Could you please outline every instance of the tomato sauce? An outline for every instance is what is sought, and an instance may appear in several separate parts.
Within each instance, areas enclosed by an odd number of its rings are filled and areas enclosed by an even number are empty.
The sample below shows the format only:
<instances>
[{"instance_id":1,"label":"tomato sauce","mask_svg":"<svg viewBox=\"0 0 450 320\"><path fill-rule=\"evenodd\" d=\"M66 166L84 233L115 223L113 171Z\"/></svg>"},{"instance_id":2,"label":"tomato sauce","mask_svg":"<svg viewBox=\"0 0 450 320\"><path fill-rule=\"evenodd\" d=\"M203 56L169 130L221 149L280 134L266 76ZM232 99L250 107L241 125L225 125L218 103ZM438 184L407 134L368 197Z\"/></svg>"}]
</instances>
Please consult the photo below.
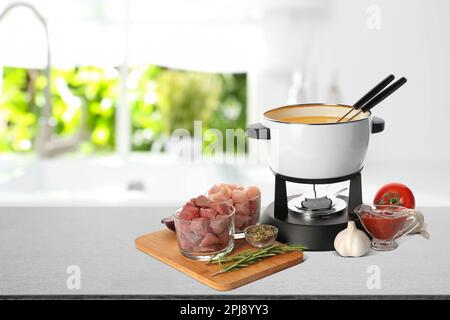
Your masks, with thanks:
<instances>
[{"instance_id":1,"label":"tomato sauce","mask_svg":"<svg viewBox=\"0 0 450 320\"><path fill-rule=\"evenodd\" d=\"M361 216L362 222L371 235L375 238L381 240L389 240L393 238L403 227L408 216L391 217L387 216L378 216L373 214L367 213L363 213Z\"/></svg>"}]
</instances>

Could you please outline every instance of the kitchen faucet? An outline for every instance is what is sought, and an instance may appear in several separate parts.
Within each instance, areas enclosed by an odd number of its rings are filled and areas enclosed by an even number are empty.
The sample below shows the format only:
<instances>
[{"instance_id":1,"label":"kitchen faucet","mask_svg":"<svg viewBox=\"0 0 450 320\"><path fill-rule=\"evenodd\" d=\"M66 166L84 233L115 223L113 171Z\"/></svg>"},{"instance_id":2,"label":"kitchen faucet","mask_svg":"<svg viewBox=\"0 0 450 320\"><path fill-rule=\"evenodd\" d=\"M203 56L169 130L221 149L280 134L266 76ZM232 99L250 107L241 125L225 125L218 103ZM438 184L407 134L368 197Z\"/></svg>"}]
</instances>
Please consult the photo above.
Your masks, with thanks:
<instances>
[{"instance_id":1,"label":"kitchen faucet","mask_svg":"<svg viewBox=\"0 0 450 320\"><path fill-rule=\"evenodd\" d=\"M42 110L41 116L39 120L39 126L34 143L34 148L39 157L46 158L52 157L71 150L76 149L85 136L86 114L85 110L82 110L81 127L76 134L69 137L59 138L61 137L54 137L53 132L54 126L51 120L53 108L51 97L51 62L50 43L47 23L45 19L34 6L25 2L18 2L8 5L0 14L0 21L13 9L19 7L25 7L31 10L42 25L44 29L46 40L46 51L47 49L45 75L47 78L47 83L44 89L45 100L45 104Z\"/></svg>"}]
</instances>

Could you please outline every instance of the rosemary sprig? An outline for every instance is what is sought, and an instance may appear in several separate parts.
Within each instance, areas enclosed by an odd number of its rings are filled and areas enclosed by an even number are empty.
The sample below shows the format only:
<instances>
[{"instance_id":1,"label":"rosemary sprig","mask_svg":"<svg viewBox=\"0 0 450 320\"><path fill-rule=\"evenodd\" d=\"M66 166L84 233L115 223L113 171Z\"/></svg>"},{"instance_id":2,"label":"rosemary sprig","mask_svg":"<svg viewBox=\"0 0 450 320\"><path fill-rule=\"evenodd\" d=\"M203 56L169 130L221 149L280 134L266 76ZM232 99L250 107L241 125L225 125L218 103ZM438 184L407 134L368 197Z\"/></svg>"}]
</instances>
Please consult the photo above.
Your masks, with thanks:
<instances>
[{"instance_id":1,"label":"rosemary sprig","mask_svg":"<svg viewBox=\"0 0 450 320\"><path fill-rule=\"evenodd\" d=\"M225 273L230 271L239 269L253 264L267 257L273 256L284 253L295 251L302 251L307 248L299 245L275 244L261 249L249 249L242 252L233 256L223 257L217 257L211 258L208 262L208 264L219 264L222 268L217 272L211 275L214 276Z\"/></svg>"}]
</instances>

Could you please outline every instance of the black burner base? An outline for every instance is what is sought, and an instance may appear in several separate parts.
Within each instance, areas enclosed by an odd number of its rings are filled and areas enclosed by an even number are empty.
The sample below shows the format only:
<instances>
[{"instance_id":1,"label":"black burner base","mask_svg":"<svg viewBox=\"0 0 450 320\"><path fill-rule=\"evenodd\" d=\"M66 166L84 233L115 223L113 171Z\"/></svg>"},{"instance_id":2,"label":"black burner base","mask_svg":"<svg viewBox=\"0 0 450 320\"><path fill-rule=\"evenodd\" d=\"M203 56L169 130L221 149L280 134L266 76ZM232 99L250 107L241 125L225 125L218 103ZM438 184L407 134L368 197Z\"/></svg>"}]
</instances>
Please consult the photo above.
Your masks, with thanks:
<instances>
[{"instance_id":1,"label":"black burner base","mask_svg":"<svg viewBox=\"0 0 450 320\"><path fill-rule=\"evenodd\" d=\"M324 218L308 218L301 214L295 213L288 210L287 216L284 220L275 218L274 213L274 203L272 202L264 211L261 218L261 223L273 225L277 227L279 231L277 240L284 243L301 245L305 246L307 251L330 251L334 250L334 239L338 233L347 227L348 220L350 220L346 209L341 212L334 213ZM288 196L289 200L299 196L299 195ZM340 197L348 202L348 197Z\"/></svg>"},{"instance_id":2,"label":"black burner base","mask_svg":"<svg viewBox=\"0 0 450 320\"><path fill-rule=\"evenodd\" d=\"M305 179L281 175L274 172L275 176L275 191L274 202L269 205L263 213L261 219L262 223L270 224L277 227L279 231L278 236L278 240L282 242L306 246L308 251L329 251L334 250L334 240L337 234L346 227L349 220L357 221L357 227L362 230L354 210L362 201L361 169L357 172L346 176L323 179ZM337 196L347 201L347 209L319 218L308 217L298 213L292 212L288 209L288 201L298 195L288 197L287 194L286 182L291 182L305 184L328 184L349 181L349 197Z\"/></svg>"}]
</instances>

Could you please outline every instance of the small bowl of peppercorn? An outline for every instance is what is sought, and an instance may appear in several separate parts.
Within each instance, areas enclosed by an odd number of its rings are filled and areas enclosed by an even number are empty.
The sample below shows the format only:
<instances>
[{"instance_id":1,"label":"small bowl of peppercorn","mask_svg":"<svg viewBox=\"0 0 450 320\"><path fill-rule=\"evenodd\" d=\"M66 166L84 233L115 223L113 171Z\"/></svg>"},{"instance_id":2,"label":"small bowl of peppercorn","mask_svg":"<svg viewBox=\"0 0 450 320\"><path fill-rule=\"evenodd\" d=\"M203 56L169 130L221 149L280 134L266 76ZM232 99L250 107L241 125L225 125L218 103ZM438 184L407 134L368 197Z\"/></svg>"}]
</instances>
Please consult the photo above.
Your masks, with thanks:
<instances>
[{"instance_id":1,"label":"small bowl of peppercorn","mask_svg":"<svg viewBox=\"0 0 450 320\"><path fill-rule=\"evenodd\" d=\"M268 246L274 243L276 239L278 234L278 230L275 226L264 224L259 224L257 225L253 225L248 227L244 230L245 238L248 243L254 247L261 248Z\"/></svg>"}]
</instances>

